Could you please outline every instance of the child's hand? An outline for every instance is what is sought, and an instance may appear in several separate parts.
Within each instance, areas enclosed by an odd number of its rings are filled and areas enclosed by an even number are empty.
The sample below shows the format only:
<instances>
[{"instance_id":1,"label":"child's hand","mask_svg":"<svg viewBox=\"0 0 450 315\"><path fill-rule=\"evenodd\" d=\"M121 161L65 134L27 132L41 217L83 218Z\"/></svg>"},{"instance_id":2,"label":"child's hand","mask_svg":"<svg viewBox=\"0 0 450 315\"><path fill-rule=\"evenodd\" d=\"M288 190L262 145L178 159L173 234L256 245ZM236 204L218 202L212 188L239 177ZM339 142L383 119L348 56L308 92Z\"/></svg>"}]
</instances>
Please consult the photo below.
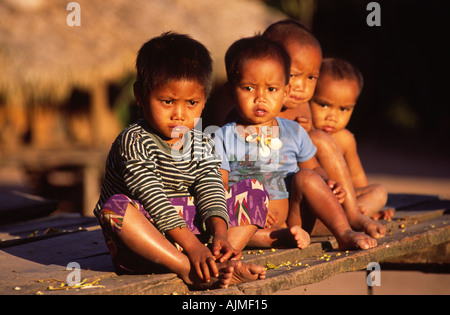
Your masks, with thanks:
<instances>
[{"instance_id":1,"label":"child's hand","mask_svg":"<svg viewBox=\"0 0 450 315\"><path fill-rule=\"evenodd\" d=\"M229 260L237 260L241 259L242 255L243 254L239 251L233 248L232 246L225 237L217 236L216 235L213 239L212 244L212 252L216 260L219 260L219 262L223 262Z\"/></svg>"},{"instance_id":2,"label":"child's hand","mask_svg":"<svg viewBox=\"0 0 450 315\"><path fill-rule=\"evenodd\" d=\"M267 219L265 226L265 228L271 228L278 220L275 214L268 210L268 214Z\"/></svg>"},{"instance_id":3,"label":"child's hand","mask_svg":"<svg viewBox=\"0 0 450 315\"><path fill-rule=\"evenodd\" d=\"M347 194L346 190L342 187L342 185L338 183L334 180L332 179L328 179L326 180L327 184L337 198L340 204L342 204L344 201Z\"/></svg>"},{"instance_id":4,"label":"child's hand","mask_svg":"<svg viewBox=\"0 0 450 315\"><path fill-rule=\"evenodd\" d=\"M211 276L218 277L219 273L218 267L215 261L216 260L209 249L202 244L196 247L195 250L186 251L188 257L192 265L196 271L200 279L206 282L210 282Z\"/></svg>"},{"instance_id":5,"label":"child's hand","mask_svg":"<svg viewBox=\"0 0 450 315\"><path fill-rule=\"evenodd\" d=\"M312 128L312 122L310 118L305 116L298 116L293 120L296 121L298 123L309 133L309 132Z\"/></svg>"}]
</instances>

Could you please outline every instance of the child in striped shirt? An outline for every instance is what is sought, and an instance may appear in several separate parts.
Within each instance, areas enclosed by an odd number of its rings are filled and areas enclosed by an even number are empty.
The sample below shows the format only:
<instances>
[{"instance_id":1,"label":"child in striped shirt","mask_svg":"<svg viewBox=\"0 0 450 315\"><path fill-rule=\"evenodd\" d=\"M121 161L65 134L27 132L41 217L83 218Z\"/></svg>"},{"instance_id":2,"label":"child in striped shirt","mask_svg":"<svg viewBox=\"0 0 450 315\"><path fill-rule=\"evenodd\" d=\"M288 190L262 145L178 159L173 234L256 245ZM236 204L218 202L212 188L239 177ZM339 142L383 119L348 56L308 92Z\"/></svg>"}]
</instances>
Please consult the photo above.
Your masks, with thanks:
<instances>
[{"instance_id":1,"label":"child in striped shirt","mask_svg":"<svg viewBox=\"0 0 450 315\"><path fill-rule=\"evenodd\" d=\"M216 155L214 144L210 136L194 127L200 117L209 93L212 70L212 62L208 50L201 44L188 36L174 33L165 33L143 44L136 61L137 77L134 87L136 100L143 113L143 118L123 130L112 145L106 164L105 176L99 200L94 211L99 221L117 273L149 273L159 269L175 272L187 284L196 287L225 287L230 284L264 278L265 267L240 262L241 252L256 230L264 227L267 215L268 194L259 182L250 180L240 182L225 191L220 172L221 159ZM208 241L211 246L204 246Z\"/></svg>"}]
</instances>

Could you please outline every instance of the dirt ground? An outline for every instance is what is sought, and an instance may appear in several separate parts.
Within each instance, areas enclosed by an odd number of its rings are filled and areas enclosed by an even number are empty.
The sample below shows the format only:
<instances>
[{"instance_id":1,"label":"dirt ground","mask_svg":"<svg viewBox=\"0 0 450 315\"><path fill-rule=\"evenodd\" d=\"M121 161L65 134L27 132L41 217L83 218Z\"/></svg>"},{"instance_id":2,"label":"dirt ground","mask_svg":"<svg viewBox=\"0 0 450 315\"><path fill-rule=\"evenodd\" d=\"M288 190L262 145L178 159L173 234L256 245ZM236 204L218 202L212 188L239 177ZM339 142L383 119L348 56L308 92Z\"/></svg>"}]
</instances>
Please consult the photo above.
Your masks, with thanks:
<instances>
[{"instance_id":1,"label":"dirt ground","mask_svg":"<svg viewBox=\"0 0 450 315\"><path fill-rule=\"evenodd\" d=\"M371 294L376 295L450 295L450 274L425 273L416 271L401 271L381 270L380 275L380 286L373 286ZM277 292L275 295L365 295L369 294L368 287L366 283L366 271L356 271L358 272L343 273L314 284L302 286L289 290Z\"/></svg>"}]
</instances>

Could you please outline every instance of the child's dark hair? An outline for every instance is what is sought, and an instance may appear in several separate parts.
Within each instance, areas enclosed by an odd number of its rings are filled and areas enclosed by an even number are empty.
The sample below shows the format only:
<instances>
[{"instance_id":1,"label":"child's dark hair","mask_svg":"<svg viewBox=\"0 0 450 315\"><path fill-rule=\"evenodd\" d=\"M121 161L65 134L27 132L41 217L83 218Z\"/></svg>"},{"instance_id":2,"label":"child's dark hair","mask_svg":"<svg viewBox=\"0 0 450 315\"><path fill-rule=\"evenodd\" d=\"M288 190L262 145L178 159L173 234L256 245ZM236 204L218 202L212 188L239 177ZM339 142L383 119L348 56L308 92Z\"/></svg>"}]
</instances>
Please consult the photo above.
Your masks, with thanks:
<instances>
[{"instance_id":1,"label":"child's dark hair","mask_svg":"<svg viewBox=\"0 0 450 315\"><path fill-rule=\"evenodd\" d=\"M348 61L343 59L337 58L325 58L322 62L320 70L320 76L325 75L330 75L333 79L338 80L354 80L358 83L359 91L361 91L363 87L363 77L361 73L355 65Z\"/></svg>"},{"instance_id":2,"label":"child's dark hair","mask_svg":"<svg viewBox=\"0 0 450 315\"><path fill-rule=\"evenodd\" d=\"M195 80L204 87L205 92L205 96L208 96L211 88L212 72L212 60L209 52L204 45L187 35L167 32L146 42L139 51L136 62L137 76L137 84L142 90L144 96L147 97L153 89L157 88L174 80Z\"/></svg>"},{"instance_id":3,"label":"child's dark hair","mask_svg":"<svg viewBox=\"0 0 450 315\"><path fill-rule=\"evenodd\" d=\"M296 20L292 19L285 19L272 24L264 31L263 36L269 39L277 42L284 45L291 41L294 41L302 45L309 45L317 48L321 51L321 47L319 42L309 29L300 22Z\"/></svg>"},{"instance_id":4,"label":"child's dark hair","mask_svg":"<svg viewBox=\"0 0 450 315\"><path fill-rule=\"evenodd\" d=\"M225 59L225 63L228 81L232 84L236 83L240 79L242 63L247 60L253 59L272 58L278 60L283 67L287 85L289 83L290 73L290 67L291 61L289 56L282 46L260 35L256 35L252 37L243 38L233 43L226 52Z\"/></svg>"}]
</instances>

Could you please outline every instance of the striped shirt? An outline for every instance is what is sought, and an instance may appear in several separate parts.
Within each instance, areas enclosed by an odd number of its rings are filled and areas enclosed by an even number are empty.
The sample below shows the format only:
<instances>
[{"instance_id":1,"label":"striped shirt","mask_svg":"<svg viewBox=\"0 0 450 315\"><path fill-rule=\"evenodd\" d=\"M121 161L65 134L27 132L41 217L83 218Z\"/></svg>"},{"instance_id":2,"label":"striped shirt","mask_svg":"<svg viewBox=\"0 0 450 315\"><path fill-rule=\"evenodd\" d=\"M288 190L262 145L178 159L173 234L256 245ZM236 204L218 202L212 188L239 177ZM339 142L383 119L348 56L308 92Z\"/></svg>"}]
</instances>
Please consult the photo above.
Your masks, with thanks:
<instances>
[{"instance_id":1,"label":"striped shirt","mask_svg":"<svg viewBox=\"0 0 450 315\"><path fill-rule=\"evenodd\" d=\"M157 229L163 233L174 228L186 226L185 222L167 198L193 196L197 213L202 224L201 228L206 229L205 222L209 217L218 216L229 222L223 185L220 170L221 159L215 152L214 142L209 135L195 129L186 134L186 140L182 150L174 150L152 131L145 120L141 120L123 130L113 144L107 159L104 179L99 200L94 210L94 214L98 217L103 203L111 196L115 194L123 194L140 202L152 218Z\"/></svg>"}]
</instances>

